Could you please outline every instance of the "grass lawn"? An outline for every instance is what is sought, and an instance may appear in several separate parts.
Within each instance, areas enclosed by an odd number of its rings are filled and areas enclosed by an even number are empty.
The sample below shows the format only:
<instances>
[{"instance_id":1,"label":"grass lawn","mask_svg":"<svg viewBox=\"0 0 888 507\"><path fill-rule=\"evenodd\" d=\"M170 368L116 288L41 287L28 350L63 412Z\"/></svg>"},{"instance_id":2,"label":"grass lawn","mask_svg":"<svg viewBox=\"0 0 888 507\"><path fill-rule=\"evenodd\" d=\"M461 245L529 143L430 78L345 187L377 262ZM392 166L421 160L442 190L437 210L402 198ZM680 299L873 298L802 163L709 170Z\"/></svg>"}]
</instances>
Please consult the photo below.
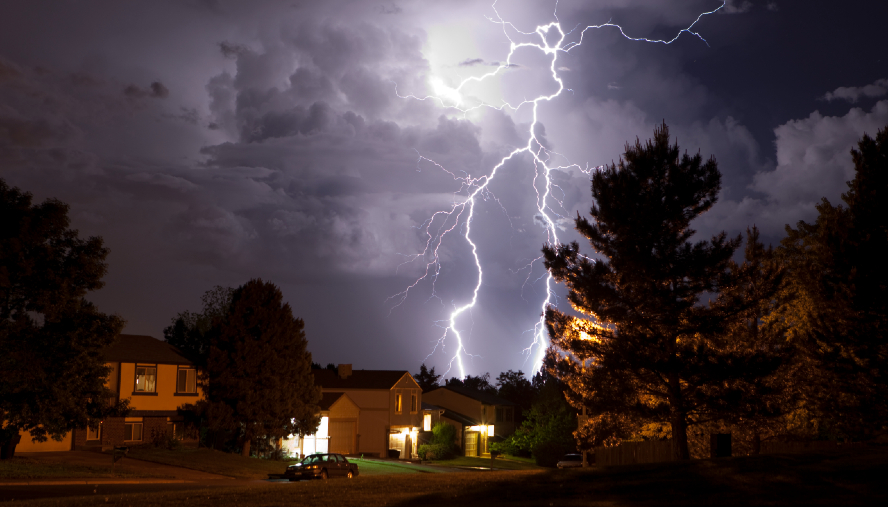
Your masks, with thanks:
<instances>
[{"instance_id":1,"label":"grass lawn","mask_svg":"<svg viewBox=\"0 0 888 507\"><path fill-rule=\"evenodd\" d=\"M164 475L142 473L121 468L97 467L40 461L24 457L15 457L11 459L0 461L0 481L29 479L30 480L38 479L101 478L172 478Z\"/></svg>"},{"instance_id":2,"label":"grass lawn","mask_svg":"<svg viewBox=\"0 0 888 507\"><path fill-rule=\"evenodd\" d=\"M217 474L242 479L267 479L270 474L283 474L290 462L265 460L256 458L247 458L242 456L204 448L197 449L189 448L174 450L151 448L131 448L128 457Z\"/></svg>"},{"instance_id":3,"label":"grass lawn","mask_svg":"<svg viewBox=\"0 0 888 507\"><path fill-rule=\"evenodd\" d=\"M804 505L826 506L888 505L888 491L884 486L884 478L888 472L888 450L879 448L829 453L772 455L687 462L569 470L542 469L518 471L372 476L346 480L319 481L230 488L208 488L177 492L108 496L102 504L114 506L136 505L149 507L171 505L218 507L230 505L273 506L374 506L431 507L507 505L521 507L554 506L612 506L635 505L665 506ZM87 496L82 498L53 499L25 502L31 505L76 507L96 504L96 498Z\"/></svg>"},{"instance_id":4,"label":"grass lawn","mask_svg":"<svg viewBox=\"0 0 888 507\"><path fill-rule=\"evenodd\" d=\"M357 458L349 458L349 461L358 464L360 476L386 475L399 474L415 474L424 472L426 471L411 465L393 462L369 460L365 460Z\"/></svg>"},{"instance_id":5,"label":"grass lawn","mask_svg":"<svg viewBox=\"0 0 888 507\"><path fill-rule=\"evenodd\" d=\"M492 466L497 469L516 470L541 470L531 459L525 458L513 458L509 456L505 458L499 457L493 461L489 458L467 457L458 457L447 460L432 461L430 464L439 466L454 467L489 468Z\"/></svg>"}]
</instances>

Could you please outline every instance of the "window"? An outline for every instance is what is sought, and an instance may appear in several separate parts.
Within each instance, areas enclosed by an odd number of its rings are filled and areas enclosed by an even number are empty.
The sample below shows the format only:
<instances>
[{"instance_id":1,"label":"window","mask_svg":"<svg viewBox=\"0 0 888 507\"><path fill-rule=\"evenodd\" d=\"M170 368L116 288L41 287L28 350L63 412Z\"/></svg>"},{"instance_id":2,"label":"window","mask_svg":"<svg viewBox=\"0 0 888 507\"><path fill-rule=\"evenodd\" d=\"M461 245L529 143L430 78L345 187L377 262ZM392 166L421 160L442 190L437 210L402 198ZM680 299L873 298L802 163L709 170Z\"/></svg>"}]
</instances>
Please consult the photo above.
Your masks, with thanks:
<instances>
[{"instance_id":1,"label":"window","mask_svg":"<svg viewBox=\"0 0 888 507\"><path fill-rule=\"evenodd\" d=\"M411 395L411 413L416 413L417 411L417 396L415 393Z\"/></svg>"},{"instance_id":2,"label":"window","mask_svg":"<svg viewBox=\"0 0 888 507\"><path fill-rule=\"evenodd\" d=\"M513 422L513 415L512 408L504 407L496 407L496 422Z\"/></svg>"},{"instance_id":3,"label":"window","mask_svg":"<svg viewBox=\"0 0 888 507\"><path fill-rule=\"evenodd\" d=\"M192 368L178 368L177 391L179 393L196 393L196 370Z\"/></svg>"},{"instance_id":4,"label":"window","mask_svg":"<svg viewBox=\"0 0 888 507\"><path fill-rule=\"evenodd\" d=\"M93 440L101 440L101 421L93 426L88 426L86 438L88 441Z\"/></svg>"},{"instance_id":5,"label":"window","mask_svg":"<svg viewBox=\"0 0 888 507\"><path fill-rule=\"evenodd\" d=\"M124 428L124 441L142 441L142 428L143 424L140 422L126 422Z\"/></svg>"},{"instance_id":6,"label":"window","mask_svg":"<svg viewBox=\"0 0 888 507\"><path fill-rule=\"evenodd\" d=\"M396 412L401 414L402 410L402 395L397 393L396 398Z\"/></svg>"},{"instance_id":7,"label":"window","mask_svg":"<svg viewBox=\"0 0 888 507\"><path fill-rule=\"evenodd\" d=\"M423 431L431 431L431 418L432 418L431 414L426 413L428 414L424 414L423 419Z\"/></svg>"},{"instance_id":8,"label":"window","mask_svg":"<svg viewBox=\"0 0 888 507\"><path fill-rule=\"evenodd\" d=\"M135 383L135 392L156 392L156 374L157 368L154 366L136 366Z\"/></svg>"}]
</instances>

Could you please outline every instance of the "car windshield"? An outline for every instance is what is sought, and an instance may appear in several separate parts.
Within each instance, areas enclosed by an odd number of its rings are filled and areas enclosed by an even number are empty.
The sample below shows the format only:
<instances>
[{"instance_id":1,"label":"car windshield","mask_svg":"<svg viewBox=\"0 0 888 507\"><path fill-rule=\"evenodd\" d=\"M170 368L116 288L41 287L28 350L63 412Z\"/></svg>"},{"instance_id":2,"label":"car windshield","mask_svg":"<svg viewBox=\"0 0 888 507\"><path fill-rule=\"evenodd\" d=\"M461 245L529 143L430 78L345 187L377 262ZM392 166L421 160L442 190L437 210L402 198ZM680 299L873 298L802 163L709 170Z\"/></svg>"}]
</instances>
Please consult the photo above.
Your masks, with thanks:
<instances>
[{"instance_id":1,"label":"car windshield","mask_svg":"<svg viewBox=\"0 0 888 507\"><path fill-rule=\"evenodd\" d=\"M582 461L582 457L583 456L574 454L564 455L563 461Z\"/></svg>"},{"instance_id":2,"label":"car windshield","mask_svg":"<svg viewBox=\"0 0 888 507\"><path fill-rule=\"evenodd\" d=\"M318 463L322 461L323 456L319 455L309 455L311 456L307 456L300 462L303 464L309 464Z\"/></svg>"}]
</instances>

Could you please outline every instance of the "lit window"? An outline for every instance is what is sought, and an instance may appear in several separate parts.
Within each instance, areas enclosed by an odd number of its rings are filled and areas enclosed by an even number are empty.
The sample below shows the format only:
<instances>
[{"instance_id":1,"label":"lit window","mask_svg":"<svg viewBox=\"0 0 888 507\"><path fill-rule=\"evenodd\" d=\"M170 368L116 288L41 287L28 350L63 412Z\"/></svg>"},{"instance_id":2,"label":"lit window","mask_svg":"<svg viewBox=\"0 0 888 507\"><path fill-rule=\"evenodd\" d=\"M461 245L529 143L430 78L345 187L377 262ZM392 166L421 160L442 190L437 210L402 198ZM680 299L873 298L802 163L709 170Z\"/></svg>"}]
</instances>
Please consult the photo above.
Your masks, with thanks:
<instances>
[{"instance_id":1,"label":"lit window","mask_svg":"<svg viewBox=\"0 0 888 507\"><path fill-rule=\"evenodd\" d=\"M402 395L397 393L396 398L396 412L399 413L402 411Z\"/></svg>"},{"instance_id":2,"label":"lit window","mask_svg":"<svg viewBox=\"0 0 888 507\"><path fill-rule=\"evenodd\" d=\"M142 366L136 368L136 373L135 392L156 392L156 367L140 367Z\"/></svg>"},{"instance_id":3,"label":"lit window","mask_svg":"<svg viewBox=\"0 0 888 507\"><path fill-rule=\"evenodd\" d=\"M196 370L192 368L182 368L178 370L177 391L179 393L196 393Z\"/></svg>"},{"instance_id":4,"label":"lit window","mask_svg":"<svg viewBox=\"0 0 888 507\"><path fill-rule=\"evenodd\" d=\"M423 419L423 431L431 431L431 414L424 414Z\"/></svg>"},{"instance_id":5,"label":"lit window","mask_svg":"<svg viewBox=\"0 0 888 507\"><path fill-rule=\"evenodd\" d=\"M142 423L125 423L124 430L124 441L142 441Z\"/></svg>"}]
</instances>

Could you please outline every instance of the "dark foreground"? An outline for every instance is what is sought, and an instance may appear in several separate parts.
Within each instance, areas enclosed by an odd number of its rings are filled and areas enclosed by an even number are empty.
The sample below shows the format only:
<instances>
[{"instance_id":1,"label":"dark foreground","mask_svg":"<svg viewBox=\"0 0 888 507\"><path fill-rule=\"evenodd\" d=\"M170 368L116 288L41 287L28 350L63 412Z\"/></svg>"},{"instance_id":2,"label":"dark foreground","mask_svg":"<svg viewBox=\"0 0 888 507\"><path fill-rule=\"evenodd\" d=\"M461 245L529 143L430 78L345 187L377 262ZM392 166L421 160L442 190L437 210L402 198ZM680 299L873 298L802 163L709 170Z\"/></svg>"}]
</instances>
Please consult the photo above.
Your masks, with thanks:
<instances>
[{"instance_id":1,"label":"dark foreground","mask_svg":"<svg viewBox=\"0 0 888 507\"><path fill-rule=\"evenodd\" d=\"M605 469L452 473L359 477L354 480L339 480L232 487L225 486L179 485L171 491L118 493L80 493L86 496L25 501L33 505L85 506L98 504L154 506L177 505L217 507L223 505L288 506L293 505L316 506L471 506L508 505L512 506L685 505L888 505L888 494L885 486L888 473L888 449L872 448L844 452L773 455L664 464L615 467Z\"/></svg>"}]
</instances>

